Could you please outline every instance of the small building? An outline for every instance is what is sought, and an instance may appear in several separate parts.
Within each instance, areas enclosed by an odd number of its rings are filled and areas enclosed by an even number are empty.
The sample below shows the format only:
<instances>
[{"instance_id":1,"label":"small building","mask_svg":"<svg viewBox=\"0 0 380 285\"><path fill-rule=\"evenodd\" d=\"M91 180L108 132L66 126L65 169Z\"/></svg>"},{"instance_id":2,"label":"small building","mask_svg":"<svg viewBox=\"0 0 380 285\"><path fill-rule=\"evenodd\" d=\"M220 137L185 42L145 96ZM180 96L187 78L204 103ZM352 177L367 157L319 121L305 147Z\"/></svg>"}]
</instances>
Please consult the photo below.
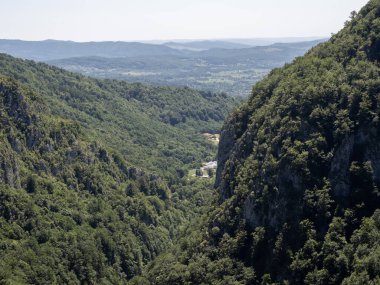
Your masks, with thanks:
<instances>
[{"instance_id":1,"label":"small building","mask_svg":"<svg viewBox=\"0 0 380 285\"><path fill-rule=\"evenodd\" d=\"M217 161L209 161L211 162L204 163L202 167L199 170L198 174L202 174L203 175L198 175L196 176L201 176L203 178L208 178L212 177L214 172L216 171L217 165Z\"/></svg>"}]
</instances>

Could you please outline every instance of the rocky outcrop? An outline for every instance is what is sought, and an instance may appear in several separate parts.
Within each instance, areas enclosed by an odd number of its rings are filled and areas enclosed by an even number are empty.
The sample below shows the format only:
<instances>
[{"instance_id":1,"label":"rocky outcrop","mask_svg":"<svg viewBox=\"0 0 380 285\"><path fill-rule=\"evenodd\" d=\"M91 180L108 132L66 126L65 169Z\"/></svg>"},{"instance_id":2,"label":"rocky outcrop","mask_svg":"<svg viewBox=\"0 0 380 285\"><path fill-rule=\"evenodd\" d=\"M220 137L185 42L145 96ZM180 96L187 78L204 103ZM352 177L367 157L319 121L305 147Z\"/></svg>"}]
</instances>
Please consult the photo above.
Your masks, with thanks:
<instances>
[{"instance_id":1,"label":"rocky outcrop","mask_svg":"<svg viewBox=\"0 0 380 285\"><path fill-rule=\"evenodd\" d=\"M217 156L217 165L215 187L219 189L220 195L220 200L223 201L232 196L233 190L231 186L234 180L235 166L236 160L240 161L246 157L249 153L247 148L241 148L241 142L249 141L248 134L243 132L247 126L250 113L245 110L238 109L228 117L221 133ZM235 154L239 152L239 156Z\"/></svg>"},{"instance_id":2,"label":"rocky outcrop","mask_svg":"<svg viewBox=\"0 0 380 285\"><path fill-rule=\"evenodd\" d=\"M329 176L334 196L340 199L348 199L352 191L350 173L350 167L353 162L369 162L372 168L373 174L373 180L376 185L380 185L380 139L379 130L376 128L365 128L345 138L335 152L331 165Z\"/></svg>"},{"instance_id":3,"label":"rocky outcrop","mask_svg":"<svg viewBox=\"0 0 380 285\"><path fill-rule=\"evenodd\" d=\"M12 187L16 188L20 188L21 187L20 176L19 165L15 157L13 156L9 150L7 151L3 149L1 150L0 151L0 182L6 183Z\"/></svg>"}]
</instances>

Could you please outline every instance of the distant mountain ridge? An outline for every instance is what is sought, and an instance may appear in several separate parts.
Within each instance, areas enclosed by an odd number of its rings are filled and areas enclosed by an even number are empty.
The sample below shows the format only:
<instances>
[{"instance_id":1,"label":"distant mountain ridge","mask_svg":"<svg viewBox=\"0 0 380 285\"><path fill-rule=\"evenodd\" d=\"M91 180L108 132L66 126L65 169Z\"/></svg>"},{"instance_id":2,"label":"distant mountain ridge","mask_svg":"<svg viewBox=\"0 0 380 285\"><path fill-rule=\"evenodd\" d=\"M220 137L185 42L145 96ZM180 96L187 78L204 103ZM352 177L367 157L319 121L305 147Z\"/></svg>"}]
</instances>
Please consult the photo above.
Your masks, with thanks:
<instances>
[{"instance_id":1,"label":"distant mountain ridge","mask_svg":"<svg viewBox=\"0 0 380 285\"><path fill-rule=\"evenodd\" d=\"M175 49L184 50L199 51L212 49L216 48L231 49L235 49L248 48L252 46L250 45L237 43L228 41L214 40L202 40L204 41L182 42L167 42L162 44Z\"/></svg>"},{"instance_id":2,"label":"distant mountain ridge","mask_svg":"<svg viewBox=\"0 0 380 285\"><path fill-rule=\"evenodd\" d=\"M312 47L325 40L316 40L307 42L291 43L277 43L267 46L261 46L235 49L215 48L200 51L178 50L176 54L171 54L156 56L122 57L113 58L105 57L79 57L47 61L49 63L71 71L78 72L90 76L105 78L123 79L133 82L139 82L160 85L186 86L202 90L225 92L233 96L247 97L251 89L251 84L262 78L273 68L279 67L297 57L302 55Z\"/></svg>"},{"instance_id":3,"label":"distant mountain ridge","mask_svg":"<svg viewBox=\"0 0 380 285\"><path fill-rule=\"evenodd\" d=\"M235 63L241 63L247 60L259 61L264 59L273 61L277 60L286 61L292 60L295 54L301 54L309 49L314 46L326 41L325 39L311 41L291 43L276 43L266 46L260 46L236 49L217 48L213 48L208 50L201 51L196 54L192 54L193 56L201 58L219 58L225 62L228 60L233 59Z\"/></svg>"},{"instance_id":4,"label":"distant mountain ridge","mask_svg":"<svg viewBox=\"0 0 380 285\"><path fill-rule=\"evenodd\" d=\"M231 41L213 40L196 41L188 42L168 42L161 44L156 44L137 42L109 41L91 42L81 42L54 40L34 41L13 40L7 39L0 39L0 53L6 53L16 57L41 61L57 60L66 58L95 56L112 58L119 57L138 57L161 56L185 56L193 54L196 55L198 51L203 51L213 49L240 49L254 46L250 44L239 43Z\"/></svg>"},{"instance_id":5,"label":"distant mountain ridge","mask_svg":"<svg viewBox=\"0 0 380 285\"><path fill-rule=\"evenodd\" d=\"M41 61L68 58L72 57L91 56L116 57L133 57L142 56L173 55L179 54L179 51L163 45L146 44L137 42L112 42L108 41L102 42L85 42L59 41L55 40L35 41L7 40L2 39L0 42L0 52L9 54L13 56Z\"/></svg>"}]
</instances>

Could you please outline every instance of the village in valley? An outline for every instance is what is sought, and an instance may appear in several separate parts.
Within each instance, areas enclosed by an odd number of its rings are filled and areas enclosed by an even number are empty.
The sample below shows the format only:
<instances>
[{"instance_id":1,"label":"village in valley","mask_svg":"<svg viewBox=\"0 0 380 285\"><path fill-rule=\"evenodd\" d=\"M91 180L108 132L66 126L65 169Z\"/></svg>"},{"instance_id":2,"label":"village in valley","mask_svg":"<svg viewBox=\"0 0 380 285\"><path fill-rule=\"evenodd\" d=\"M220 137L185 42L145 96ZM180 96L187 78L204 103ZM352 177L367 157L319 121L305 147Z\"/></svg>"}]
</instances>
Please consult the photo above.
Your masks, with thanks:
<instances>
[{"instance_id":1,"label":"village in valley","mask_svg":"<svg viewBox=\"0 0 380 285\"><path fill-rule=\"evenodd\" d=\"M195 176L203 178L210 178L214 177L215 172L217 167L217 161L209 161L211 162L203 163L204 164L200 168L195 170Z\"/></svg>"},{"instance_id":2,"label":"village in valley","mask_svg":"<svg viewBox=\"0 0 380 285\"><path fill-rule=\"evenodd\" d=\"M217 167L217 161L211 161L207 162L204 162L200 168L194 169L190 171L189 176L193 177L204 178L213 178L215 174ZM208 140L214 144L217 145L219 144L220 134L204 133L202 133L202 137L203 136Z\"/></svg>"}]
</instances>

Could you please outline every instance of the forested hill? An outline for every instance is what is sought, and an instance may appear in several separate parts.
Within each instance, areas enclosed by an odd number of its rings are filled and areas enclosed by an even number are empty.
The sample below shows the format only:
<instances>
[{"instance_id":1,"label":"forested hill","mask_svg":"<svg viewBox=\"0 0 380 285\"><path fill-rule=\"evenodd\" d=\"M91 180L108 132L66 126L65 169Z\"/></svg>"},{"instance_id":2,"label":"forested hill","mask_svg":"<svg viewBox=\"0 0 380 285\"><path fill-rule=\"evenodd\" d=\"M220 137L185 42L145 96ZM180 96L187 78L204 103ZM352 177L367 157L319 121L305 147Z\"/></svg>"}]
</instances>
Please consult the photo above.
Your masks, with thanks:
<instances>
[{"instance_id":1,"label":"forested hill","mask_svg":"<svg viewBox=\"0 0 380 285\"><path fill-rule=\"evenodd\" d=\"M179 226L185 218L183 213L174 207L175 201L165 182L155 175L145 174L138 169L127 166L126 162L117 152L109 151L96 142L87 140L84 129L80 127L78 123L51 115L48 107L40 96L12 80L0 77L0 254L0 281L5 284L125 284L128 279L141 272L143 265L171 244L171 239L176 235Z\"/></svg>"},{"instance_id":2,"label":"forested hill","mask_svg":"<svg viewBox=\"0 0 380 285\"><path fill-rule=\"evenodd\" d=\"M235 110L229 117L223 128L218 154L218 171L216 184L219 191L219 205L211 214L203 227L184 238L177 247L154 261L146 275L146 279L156 284L380 284L380 124L380 0L371 0L358 14L353 13L343 29L326 43L320 44L305 55L279 69L273 70L268 77L255 85L248 102Z\"/></svg>"},{"instance_id":3,"label":"forested hill","mask_svg":"<svg viewBox=\"0 0 380 285\"><path fill-rule=\"evenodd\" d=\"M110 80L96 80L44 64L18 59L2 54L0 58L0 75L8 76L27 86L42 97L48 104L54 114L65 118L77 120L84 128L87 135L103 144L119 151L132 166L139 167L167 176L176 177L177 173L181 176L186 169L200 163L202 160L213 159L215 151L215 146L206 141L200 134L204 131L216 131L220 128L225 116L235 103L234 99L222 94L192 90L188 88L158 87L153 87L140 84L130 84L122 81Z\"/></svg>"},{"instance_id":4,"label":"forested hill","mask_svg":"<svg viewBox=\"0 0 380 285\"><path fill-rule=\"evenodd\" d=\"M211 132L218 131L228 111L235 105L235 101L224 94L194 91L188 88L154 87L113 80L96 80L47 65L19 59L1 53L0 61L0 283L11 284L125 284L134 276L142 274L144 266L176 241L181 231L198 218L199 214L206 211L205 207L210 205L213 195L211 180L189 179L188 170L200 166L202 161L215 160L216 146L202 135L203 131Z\"/></svg>"}]
</instances>

